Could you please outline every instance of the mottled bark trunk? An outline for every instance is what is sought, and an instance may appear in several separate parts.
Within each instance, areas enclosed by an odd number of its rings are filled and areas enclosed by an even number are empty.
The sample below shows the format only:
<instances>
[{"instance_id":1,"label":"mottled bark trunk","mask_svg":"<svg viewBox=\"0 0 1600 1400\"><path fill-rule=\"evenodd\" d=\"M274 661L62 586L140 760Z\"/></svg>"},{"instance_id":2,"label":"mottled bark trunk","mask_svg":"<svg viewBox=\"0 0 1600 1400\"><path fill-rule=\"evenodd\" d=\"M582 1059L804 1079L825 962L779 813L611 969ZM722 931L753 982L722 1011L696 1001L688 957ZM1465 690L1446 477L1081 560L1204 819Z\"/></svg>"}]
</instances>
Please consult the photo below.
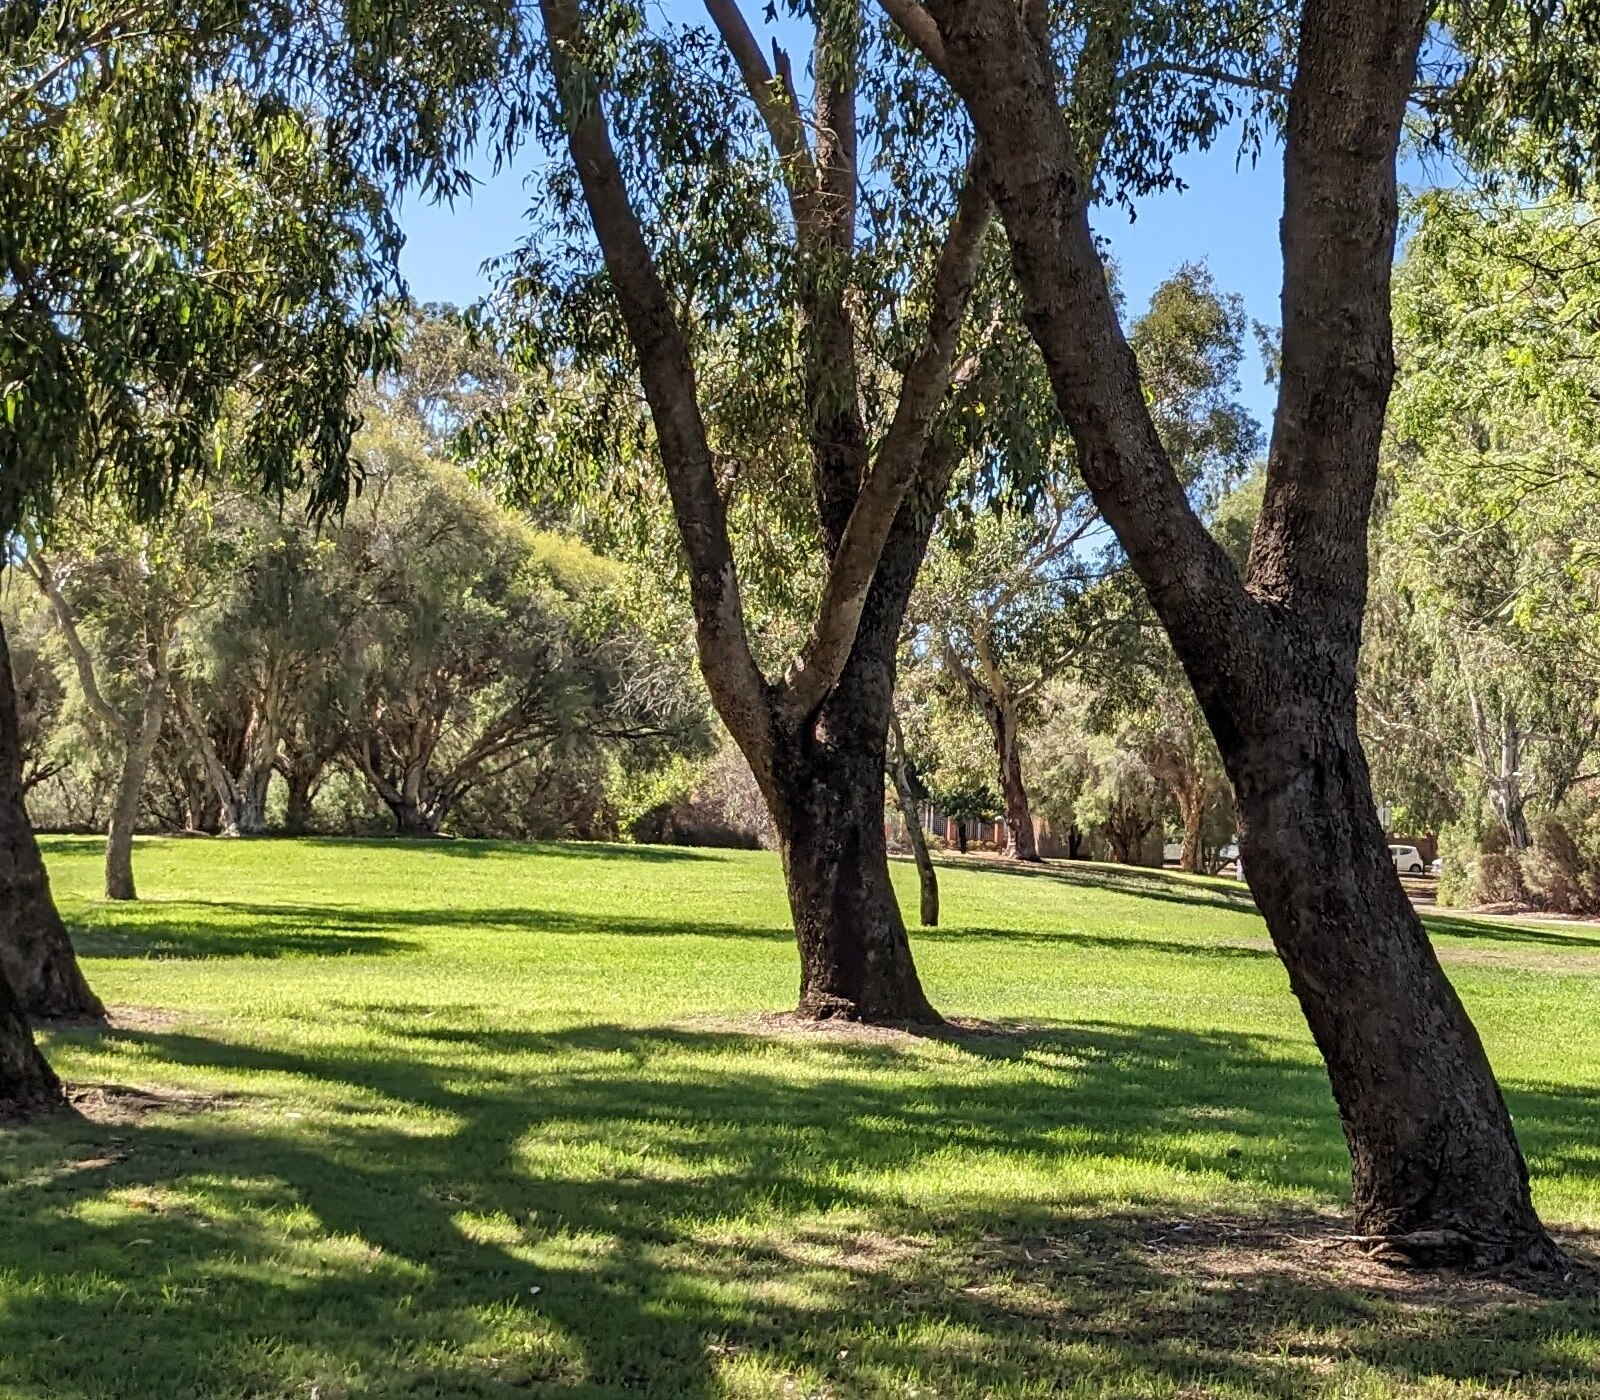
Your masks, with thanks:
<instances>
[{"instance_id":1,"label":"mottled bark trunk","mask_svg":"<svg viewBox=\"0 0 1600 1400\"><path fill-rule=\"evenodd\" d=\"M0 973L0 1122L23 1120L65 1106L65 1097L60 1083L36 1045L30 1028L4 975Z\"/></svg>"},{"instance_id":2,"label":"mottled bark trunk","mask_svg":"<svg viewBox=\"0 0 1600 1400\"><path fill-rule=\"evenodd\" d=\"M133 843L145 779L165 715L167 690L164 674L157 674L148 682L142 719L126 746L117 792L109 822L105 860L105 896L110 900L129 901L137 899L132 859Z\"/></svg>"},{"instance_id":3,"label":"mottled bark trunk","mask_svg":"<svg viewBox=\"0 0 1600 1400\"><path fill-rule=\"evenodd\" d=\"M53 903L48 878L22 796L20 735L14 683L4 633L0 628L0 972L24 1014L37 1018L104 1018L104 1008L84 979L65 927Z\"/></svg>"},{"instance_id":4,"label":"mottled bark trunk","mask_svg":"<svg viewBox=\"0 0 1600 1400\"><path fill-rule=\"evenodd\" d=\"M919 923L925 927L937 927L939 920L939 892L937 875L922 826L905 751L904 740L898 718L891 713L889 769L913 854L919 881Z\"/></svg>"}]
</instances>

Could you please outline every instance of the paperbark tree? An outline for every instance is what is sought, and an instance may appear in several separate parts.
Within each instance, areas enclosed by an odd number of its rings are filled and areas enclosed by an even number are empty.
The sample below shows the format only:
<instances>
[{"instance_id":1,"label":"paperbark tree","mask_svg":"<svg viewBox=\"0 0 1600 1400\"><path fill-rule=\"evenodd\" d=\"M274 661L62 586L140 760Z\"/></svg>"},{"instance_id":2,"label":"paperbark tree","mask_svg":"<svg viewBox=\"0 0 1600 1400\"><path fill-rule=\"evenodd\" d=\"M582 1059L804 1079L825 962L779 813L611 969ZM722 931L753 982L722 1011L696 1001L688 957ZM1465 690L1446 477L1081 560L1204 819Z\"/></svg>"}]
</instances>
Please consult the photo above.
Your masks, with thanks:
<instances>
[{"instance_id":1,"label":"paperbark tree","mask_svg":"<svg viewBox=\"0 0 1600 1400\"><path fill-rule=\"evenodd\" d=\"M1389 860L1356 727L1355 678L1366 586L1367 530L1391 374L1390 281L1397 217L1395 154L1429 8L1419 0L1309 0L1301 11L1286 121L1282 373L1264 499L1243 579L1191 509L1145 406L1137 361L1122 332L1087 218L1092 194L1060 107L1050 39L1008 0L931 0L927 10L904 9L906 29L947 72L989 154L992 185L1026 303L1025 318L1043 355L1087 483L1126 551L1196 691L1235 787L1249 881L1325 1061L1352 1157L1357 1229L1388 1253L1406 1258L1552 1266L1560 1260L1531 1205L1526 1167L1496 1081L1474 1027L1443 972Z\"/></svg>"}]
</instances>

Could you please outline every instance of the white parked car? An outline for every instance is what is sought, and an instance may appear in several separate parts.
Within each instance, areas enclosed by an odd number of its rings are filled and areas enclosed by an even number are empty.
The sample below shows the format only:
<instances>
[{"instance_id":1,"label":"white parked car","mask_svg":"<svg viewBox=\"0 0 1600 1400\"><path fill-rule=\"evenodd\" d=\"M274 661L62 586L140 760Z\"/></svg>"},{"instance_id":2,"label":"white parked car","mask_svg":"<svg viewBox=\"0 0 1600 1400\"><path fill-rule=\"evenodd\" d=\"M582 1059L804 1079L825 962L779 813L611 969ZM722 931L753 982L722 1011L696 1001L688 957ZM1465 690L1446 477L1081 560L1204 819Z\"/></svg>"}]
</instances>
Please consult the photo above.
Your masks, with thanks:
<instances>
[{"instance_id":1,"label":"white parked car","mask_svg":"<svg viewBox=\"0 0 1600 1400\"><path fill-rule=\"evenodd\" d=\"M1425 873L1426 866L1417 847L1403 844L1391 844L1389 848L1396 870L1403 874L1421 875Z\"/></svg>"}]
</instances>

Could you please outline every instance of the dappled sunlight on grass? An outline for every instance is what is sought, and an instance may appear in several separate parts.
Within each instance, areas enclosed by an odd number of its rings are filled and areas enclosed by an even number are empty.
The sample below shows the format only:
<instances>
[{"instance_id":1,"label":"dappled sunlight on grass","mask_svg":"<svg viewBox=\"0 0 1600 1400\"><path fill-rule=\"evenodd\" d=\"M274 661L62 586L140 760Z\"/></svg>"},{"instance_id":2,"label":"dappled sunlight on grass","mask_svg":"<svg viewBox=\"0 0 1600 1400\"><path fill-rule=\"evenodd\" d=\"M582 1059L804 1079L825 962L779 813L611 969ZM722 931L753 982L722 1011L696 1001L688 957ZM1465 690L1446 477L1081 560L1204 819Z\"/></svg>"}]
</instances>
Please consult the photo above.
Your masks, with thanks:
<instances>
[{"instance_id":1,"label":"dappled sunlight on grass","mask_svg":"<svg viewBox=\"0 0 1600 1400\"><path fill-rule=\"evenodd\" d=\"M936 1003L989 1024L956 1037L787 1031L755 1014L792 1002L795 970L773 858L722 852L676 862L619 848L497 848L463 859L463 843L143 843L139 860L150 903L130 911L93 901L94 851L87 843L50 842L53 877L108 998L131 1011L112 1030L55 1032L49 1052L73 1082L145 1089L150 1103L121 1121L62 1121L0 1139L0 1395L62 1397L655 1396L1014 1397L1042 1395L1473 1396L1511 1384L1530 1397L1593 1395L1600 1387L1600 1309L1503 1290L1428 1294L1344 1266L1334 1240L1348 1167L1325 1080L1271 953L1230 945L1262 935L1236 897L1212 903L1140 894L1141 882L945 871L950 927L916 943ZM1451 967L1503 1073L1547 1213L1570 1226L1600 1226L1600 1049L1593 981L1570 971ZM160 930L171 951L136 952L141 930Z\"/></svg>"}]
</instances>

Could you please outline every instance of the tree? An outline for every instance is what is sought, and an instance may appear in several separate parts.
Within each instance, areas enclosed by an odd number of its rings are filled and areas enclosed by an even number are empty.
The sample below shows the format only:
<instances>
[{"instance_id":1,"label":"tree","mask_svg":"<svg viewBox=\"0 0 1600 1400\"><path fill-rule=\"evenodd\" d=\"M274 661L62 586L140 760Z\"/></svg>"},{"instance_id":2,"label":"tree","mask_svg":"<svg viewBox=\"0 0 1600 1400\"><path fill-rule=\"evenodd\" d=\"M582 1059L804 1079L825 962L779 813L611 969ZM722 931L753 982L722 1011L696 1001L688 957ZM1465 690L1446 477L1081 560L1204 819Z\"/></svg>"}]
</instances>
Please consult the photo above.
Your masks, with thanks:
<instances>
[{"instance_id":1,"label":"tree","mask_svg":"<svg viewBox=\"0 0 1600 1400\"><path fill-rule=\"evenodd\" d=\"M1039 859L1022 760L1022 732L1035 720L1047 688L1059 677L1125 667L1139 621L1122 588L1099 586L1124 560L1103 541L1104 524L1064 445L1054 479L985 510L969 497L947 513L912 607L913 623L928 634L927 650L984 717L993 736L1008 833L1007 854L1022 860ZM1187 264L1159 287L1132 332L1146 375L1150 406L1172 461L1193 500L1206 503L1242 472L1259 444L1259 432L1251 416L1234 400L1245 325L1239 298L1219 296L1204 268ZM1048 385L1035 390L1048 402Z\"/></svg>"},{"instance_id":2,"label":"tree","mask_svg":"<svg viewBox=\"0 0 1600 1400\"><path fill-rule=\"evenodd\" d=\"M259 7L222 0L137 0L129 5L41 0L0 11L0 204L8 211L0 241L0 538L46 531L58 503L73 496L120 498L144 517L158 512L176 485L204 475L214 458L214 424L232 403L259 483L270 491L307 480L323 505L343 501L349 480L350 384L385 355L382 322L367 313L392 288L399 238L382 204L382 184L418 182L433 193L462 188L461 146L482 129L503 131L517 100L501 101L494 88L517 44L496 4L475 15L452 3L414 5L403 27L371 6ZM56 913L20 792L20 765L0 761L1 963L25 1013L99 1015ZM17 714L9 666L0 667L0 750L15 755ZM364 112L362 122L312 118L307 99L322 113ZM30 1057L7 1041L0 1062L10 1070ZM21 1098L5 1077L0 1100Z\"/></svg>"},{"instance_id":3,"label":"tree","mask_svg":"<svg viewBox=\"0 0 1600 1400\"><path fill-rule=\"evenodd\" d=\"M629 18L616 52L607 52L575 0L542 3L559 125L576 180L565 179L566 208L581 204L607 274L569 288L565 351L592 365L618 361L616 349L597 350L591 324L622 330L636 360L689 574L702 670L718 713L748 759L775 819L801 959L801 1015L928 1023L938 1019L919 983L888 873L882 818L888 725L900 620L938 507L967 445L961 391L980 366L966 316L989 223L989 203L976 170L954 184L924 180L921 201L882 206L863 192L861 16L853 6L818 10L814 94L804 103L780 50L773 71L735 4L716 0L708 7L720 43L693 34L657 44ZM809 637L778 680L769 679L755 656L729 524L730 498L765 469L773 493L797 502L796 472L809 475L810 518L787 506L818 584ZM768 368L771 397L718 404L714 352L725 345L739 352L738 380ZM705 104L704 87L677 66L681 57L743 87L743 102ZM878 238L862 248L864 197ZM614 146L613 124L627 143L627 174ZM942 234L926 211L952 209ZM567 251L587 263L587 249L574 239ZM535 357L555 373L560 352ZM879 161L901 160L891 140ZM752 407L777 415L752 422Z\"/></svg>"},{"instance_id":4,"label":"tree","mask_svg":"<svg viewBox=\"0 0 1600 1400\"><path fill-rule=\"evenodd\" d=\"M919 881L919 922L924 927L937 927L939 920L939 892L936 872L921 821L917 788L901 724L897 715L891 711L890 730L889 773L912 850Z\"/></svg>"},{"instance_id":5,"label":"tree","mask_svg":"<svg viewBox=\"0 0 1600 1400\"><path fill-rule=\"evenodd\" d=\"M1122 331L1087 217L1095 186L1060 102L1059 53L1042 13L1000 0L930 0L927 10L890 0L908 35L950 78L988 155L992 191L1011 246L1028 320L1077 448L1080 471L1125 550L1194 688L1234 784L1249 881L1326 1064L1351 1151L1357 1230L1397 1255L1555 1265L1559 1258L1531 1207L1526 1165L1481 1041L1440 967L1389 860L1356 727L1356 668L1367 576L1367 530L1392 371L1390 282L1397 218L1395 155L1429 9L1417 0L1307 0L1296 21L1285 110L1284 315L1279 399L1260 516L1242 578L1191 506L1148 411L1137 358ZM1088 34L1136 66L1145 34L1094 12Z\"/></svg>"},{"instance_id":6,"label":"tree","mask_svg":"<svg viewBox=\"0 0 1600 1400\"><path fill-rule=\"evenodd\" d=\"M618 608L619 571L575 541L534 531L473 487L459 469L432 464L402 426L374 434L368 508L351 512L336 531L340 597L362 600L341 636L350 668L337 700L342 718L342 751L392 813L401 835L433 835L472 789L510 771L581 745L661 745L687 735L699 719L694 699L671 663Z\"/></svg>"},{"instance_id":7,"label":"tree","mask_svg":"<svg viewBox=\"0 0 1600 1400\"><path fill-rule=\"evenodd\" d=\"M136 899L131 850L146 776L168 712L173 653L180 627L196 606L216 572L214 518L199 494L190 490L163 524L142 526L112 505L60 515L57 522L74 546L70 556L32 544L23 563L51 607L72 661L87 709L119 751L120 772L108 826L104 889L109 900Z\"/></svg>"},{"instance_id":8,"label":"tree","mask_svg":"<svg viewBox=\"0 0 1600 1400\"><path fill-rule=\"evenodd\" d=\"M1364 655L1363 717L1387 791L1439 821L1466 816L1474 826L1485 801L1509 851L1527 852L1540 819L1552 815L1590 770L1600 742L1600 683L1590 538L1596 504L1592 464L1600 450L1591 410L1596 385L1593 313L1600 287L1592 271L1600 240L1589 205L1556 196L1532 203L1502 195L1434 193L1417 202L1396 285L1397 376L1374 583L1374 636Z\"/></svg>"}]
</instances>

